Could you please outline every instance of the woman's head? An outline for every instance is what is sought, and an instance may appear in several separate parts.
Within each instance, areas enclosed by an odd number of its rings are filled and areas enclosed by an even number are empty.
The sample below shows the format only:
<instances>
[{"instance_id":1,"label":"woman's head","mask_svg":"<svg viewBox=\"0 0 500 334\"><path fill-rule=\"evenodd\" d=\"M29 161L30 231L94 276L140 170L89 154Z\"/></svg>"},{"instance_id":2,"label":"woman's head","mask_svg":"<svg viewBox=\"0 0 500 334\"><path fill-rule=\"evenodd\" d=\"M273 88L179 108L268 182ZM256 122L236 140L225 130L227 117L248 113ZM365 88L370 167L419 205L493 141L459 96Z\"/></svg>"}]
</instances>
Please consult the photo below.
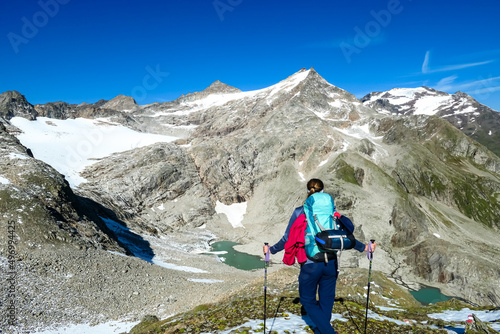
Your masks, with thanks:
<instances>
[{"instance_id":1,"label":"woman's head","mask_svg":"<svg viewBox=\"0 0 500 334\"><path fill-rule=\"evenodd\" d=\"M324 187L324 185L322 181L318 179L310 179L307 184L308 196L309 196L315 193L323 191Z\"/></svg>"}]
</instances>

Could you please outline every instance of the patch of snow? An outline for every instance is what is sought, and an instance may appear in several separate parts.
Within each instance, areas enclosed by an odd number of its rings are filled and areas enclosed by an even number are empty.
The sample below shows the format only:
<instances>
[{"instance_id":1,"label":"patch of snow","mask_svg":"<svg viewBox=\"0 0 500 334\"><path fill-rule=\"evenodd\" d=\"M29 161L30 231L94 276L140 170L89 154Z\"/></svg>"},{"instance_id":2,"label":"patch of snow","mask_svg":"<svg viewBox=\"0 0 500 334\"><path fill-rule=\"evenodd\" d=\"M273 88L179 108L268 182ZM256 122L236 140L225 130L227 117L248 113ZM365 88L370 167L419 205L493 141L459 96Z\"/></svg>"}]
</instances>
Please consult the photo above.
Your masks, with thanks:
<instances>
[{"instance_id":1,"label":"patch of snow","mask_svg":"<svg viewBox=\"0 0 500 334\"><path fill-rule=\"evenodd\" d=\"M107 252L108 252L115 255L126 257L128 257L127 255L119 252L107 250Z\"/></svg>"},{"instance_id":2,"label":"patch of snow","mask_svg":"<svg viewBox=\"0 0 500 334\"><path fill-rule=\"evenodd\" d=\"M328 102L331 107L337 108L341 108L343 104L341 100L339 99L335 99L337 100L331 101Z\"/></svg>"},{"instance_id":3,"label":"patch of snow","mask_svg":"<svg viewBox=\"0 0 500 334\"><path fill-rule=\"evenodd\" d=\"M35 121L30 121L21 117L13 117L11 123L23 131L17 136L23 145L31 149L35 157L47 163L66 176L71 186L75 187L86 181L79 175L86 167L92 164L97 160L115 153L146 146L159 142L171 142L179 138L175 137L138 132L117 123L110 122L105 119L86 119L80 118L63 120L51 119L44 117L40 117ZM25 160L28 157L22 156Z\"/></svg>"},{"instance_id":4,"label":"patch of snow","mask_svg":"<svg viewBox=\"0 0 500 334\"><path fill-rule=\"evenodd\" d=\"M461 114L474 113L474 115L479 115L479 113L475 112L476 110L477 109L472 106L470 106L464 109L455 111L456 112L449 114L441 116L443 117L447 117L456 115ZM461 123L461 122L462 121L458 122Z\"/></svg>"},{"instance_id":5,"label":"patch of snow","mask_svg":"<svg viewBox=\"0 0 500 334\"><path fill-rule=\"evenodd\" d=\"M276 93L284 91L287 92L291 91L293 88L306 78L309 73L309 70L305 70L307 71L298 72L294 74L288 78L268 88L264 89L264 91L268 91L267 101L268 103L272 102L272 98Z\"/></svg>"},{"instance_id":6,"label":"patch of snow","mask_svg":"<svg viewBox=\"0 0 500 334\"><path fill-rule=\"evenodd\" d=\"M0 184L2 184L7 185L11 183L10 180L2 176L0 176Z\"/></svg>"},{"instance_id":7,"label":"patch of snow","mask_svg":"<svg viewBox=\"0 0 500 334\"><path fill-rule=\"evenodd\" d=\"M306 181L306 180L303 173L302 172L298 172L300 179L302 182Z\"/></svg>"},{"instance_id":8,"label":"patch of snow","mask_svg":"<svg viewBox=\"0 0 500 334\"><path fill-rule=\"evenodd\" d=\"M435 115L441 105L446 104L450 100L449 96L425 96L416 100L414 107L415 107L414 115Z\"/></svg>"},{"instance_id":9,"label":"patch of snow","mask_svg":"<svg viewBox=\"0 0 500 334\"><path fill-rule=\"evenodd\" d=\"M38 329L34 334L96 334L105 334L118 333L129 332L138 322L116 321L112 321L105 323L96 325L86 324L77 324L66 326L61 327L53 329Z\"/></svg>"},{"instance_id":10,"label":"patch of snow","mask_svg":"<svg viewBox=\"0 0 500 334\"><path fill-rule=\"evenodd\" d=\"M390 307L381 306L377 306L378 309L384 311L404 311L404 310L400 308ZM386 299L385 297L384 299Z\"/></svg>"},{"instance_id":11,"label":"patch of snow","mask_svg":"<svg viewBox=\"0 0 500 334\"><path fill-rule=\"evenodd\" d=\"M173 270L194 273L208 273L207 271L200 269L192 267L187 266L183 266L165 262L159 261L153 259L150 262L161 267Z\"/></svg>"},{"instance_id":12,"label":"patch of snow","mask_svg":"<svg viewBox=\"0 0 500 334\"><path fill-rule=\"evenodd\" d=\"M217 213L221 213L226 215L229 222L233 227L233 228L244 227L241 223L246 212L247 208L247 202L239 203L235 203L230 205L226 205L218 201L217 200L215 210Z\"/></svg>"},{"instance_id":13,"label":"patch of snow","mask_svg":"<svg viewBox=\"0 0 500 334\"><path fill-rule=\"evenodd\" d=\"M433 233L434 236L438 238L442 238L441 237L439 234L435 233Z\"/></svg>"},{"instance_id":14,"label":"patch of snow","mask_svg":"<svg viewBox=\"0 0 500 334\"><path fill-rule=\"evenodd\" d=\"M436 313L428 314L428 317L435 319L441 319L445 321L466 321L468 316L469 315L474 314L482 321L487 322L491 322L495 321L500 320L500 310L486 311L474 311L467 308L465 308L459 311L449 310L440 313Z\"/></svg>"},{"instance_id":15,"label":"patch of snow","mask_svg":"<svg viewBox=\"0 0 500 334\"><path fill-rule=\"evenodd\" d=\"M312 322L308 316L300 316L291 314L286 317L279 317L267 319L266 326L266 332L272 333L271 332L279 334L292 333L309 333L305 328L312 325ZM235 331L240 328L249 327L254 331L262 330L263 324L263 319L254 319L250 320L243 324L225 331L222 331L221 334L228 334ZM344 318L339 314L332 314L332 320L339 320L347 322L348 320Z\"/></svg>"},{"instance_id":16,"label":"patch of snow","mask_svg":"<svg viewBox=\"0 0 500 334\"><path fill-rule=\"evenodd\" d=\"M9 154L9 158L12 159L18 159L25 160L30 158L28 156L17 153L10 152L12 153ZM25 120L29 122L31 121ZM12 120L11 121L12 123Z\"/></svg>"},{"instance_id":17,"label":"patch of snow","mask_svg":"<svg viewBox=\"0 0 500 334\"><path fill-rule=\"evenodd\" d=\"M182 109L172 112L157 113L155 116L170 115L187 115L197 111L208 109L214 107L222 106L230 101L247 99L252 98L266 98L267 103L271 103L274 95L280 92L289 92L298 84L308 76L309 70L305 71L299 72L280 82L270 87L252 91L231 93L211 94L203 98L197 100L185 102L181 105ZM186 108L182 108L183 105Z\"/></svg>"},{"instance_id":18,"label":"patch of snow","mask_svg":"<svg viewBox=\"0 0 500 334\"><path fill-rule=\"evenodd\" d=\"M369 128L369 124L365 124L363 125L354 125L343 129L339 128L334 128L337 130L348 136L360 139L369 139L374 140L382 138L383 137L376 137L372 135L371 134Z\"/></svg>"},{"instance_id":19,"label":"patch of snow","mask_svg":"<svg viewBox=\"0 0 500 334\"><path fill-rule=\"evenodd\" d=\"M324 165L328 162L329 159L325 159L327 160L323 160L322 162L319 162L321 163L317 166L320 167Z\"/></svg>"},{"instance_id":20,"label":"patch of snow","mask_svg":"<svg viewBox=\"0 0 500 334\"><path fill-rule=\"evenodd\" d=\"M492 136L490 135L492 135L492 131L490 130L489 129L488 135Z\"/></svg>"},{"instance_id":21,"label":"patch of snow","mask_svg":"<svg viewBox=\"0 0 500 334\"><path fill-rule=\"evenodd\" d=\"M157 207L157 209L162 210L164 210L164 204L163 203L161 204Z\"/></svg>"},{"instance_id":22,"label":"patch of snow","mask_svg":"<svg viewBox=\"0 0 500 334\"><path fill-rule=\"evenodd\" d=\"M208 283L208 284L224 282L225 281L213 279L199 279L189 278L188 281L190 281L198 283Z\"/></svg>"},{"instance_id":23,"label":"patch of snow","mask_svg":"<svg viewBox=\"0 0 500 334\"><path fill-rule=\"evenodd\" d=\"M473 313L482 321L490 322L500 320L500 310L488 311L473 311L468 308L464 308L459 311L448 310L441 313L433 313L426 315L429 317L435 319L441 319L445 321L463 321L467 320L467 317Z\"/></svg>"},{"instance_id":24,"label":"patch of snow","mask_svg":"<svg viewBox=\"0 0 500 334\"><path fill-rule=\"evenodd\" d=\"M369 318L381 321L385 321L386 320L395 323L399 325L407 325L407 323L403 321L395 319L385 316L377 314L374 312L370 310L368 310L368 316Z\"/></svg>"}]
</instances>

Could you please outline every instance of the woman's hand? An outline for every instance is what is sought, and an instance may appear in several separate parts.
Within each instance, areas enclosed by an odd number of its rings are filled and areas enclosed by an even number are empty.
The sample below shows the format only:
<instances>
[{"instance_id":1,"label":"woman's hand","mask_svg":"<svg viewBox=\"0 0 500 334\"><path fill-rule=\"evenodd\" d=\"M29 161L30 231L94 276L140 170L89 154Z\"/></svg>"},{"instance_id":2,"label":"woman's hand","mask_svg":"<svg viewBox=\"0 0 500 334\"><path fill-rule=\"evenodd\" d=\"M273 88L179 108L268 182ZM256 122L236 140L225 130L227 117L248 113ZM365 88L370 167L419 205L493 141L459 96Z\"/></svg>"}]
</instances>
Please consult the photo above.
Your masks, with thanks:
<instances>
[{"instance_id":1,"label":"woman's hand","mask_svg":"<svg viewBox=\"0 0 500 334\"><path fill-rule=\"evenodd\" d=\"M374 252L377 245L375 242L372 242L371 245L371 250L372 254ZM368 249L369 244L366 244L365 247L365 252L369 250Z\"/></svg>"},{"instance_id":2,"label":"woman's hand","mask_svg":"<svg viewBox=\"0 0 500 334\"><path fill-rule=\"evenodd\" d=\"M268 245L264 245L263 248L263 253L266 254L269 252L269 246Z\"/></svg>"}]
</instances>

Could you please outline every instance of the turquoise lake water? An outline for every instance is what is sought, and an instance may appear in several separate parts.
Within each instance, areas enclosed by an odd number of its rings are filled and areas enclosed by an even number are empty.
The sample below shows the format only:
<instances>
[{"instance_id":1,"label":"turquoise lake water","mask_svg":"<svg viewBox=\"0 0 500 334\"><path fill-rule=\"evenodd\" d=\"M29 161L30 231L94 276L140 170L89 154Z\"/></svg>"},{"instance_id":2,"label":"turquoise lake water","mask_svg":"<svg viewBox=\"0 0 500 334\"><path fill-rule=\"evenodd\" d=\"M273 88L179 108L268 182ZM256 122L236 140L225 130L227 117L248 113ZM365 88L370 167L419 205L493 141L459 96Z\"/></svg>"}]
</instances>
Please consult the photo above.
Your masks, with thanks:
<instances>
[{"instance_id":1,"label":"turquoise lake water","mask_svg":"<svg viewBox=\"0 0 500 334\"><path fill-rule=\"evenodd\" d=\"M409 291L416 300L423 304L429 304L448 300L453 298L455 297L445 295L441 293L440 289L432 287L428 287L426 286L417 291Z\"/></svg>"},{"instance_id":2,"label":"turquoise lake water","mask_svg":"<svg viewBox=\"0 0 500 334\"><path fill-rule=\"evenodd\" d=\"M234 242L228 241L219 241L221 242L216 242L211 245L211 250L215 252L224 251L228 253L224 254L219 254L218 257L226 264L242 270L264 269L265 261L261 257L240 252L236 251L233 247L239 244Z\"/></svg>"}]
</instances>

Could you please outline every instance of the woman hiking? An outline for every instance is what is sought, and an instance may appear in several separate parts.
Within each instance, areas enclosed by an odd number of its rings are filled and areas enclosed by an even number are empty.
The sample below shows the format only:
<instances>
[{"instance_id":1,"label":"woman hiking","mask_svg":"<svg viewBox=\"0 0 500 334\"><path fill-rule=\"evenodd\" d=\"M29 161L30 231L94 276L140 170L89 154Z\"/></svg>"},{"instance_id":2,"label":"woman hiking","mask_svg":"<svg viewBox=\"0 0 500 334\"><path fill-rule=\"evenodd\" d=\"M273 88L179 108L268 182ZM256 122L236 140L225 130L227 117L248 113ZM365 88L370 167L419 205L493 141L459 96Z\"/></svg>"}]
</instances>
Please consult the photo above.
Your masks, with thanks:
<instances>
[{"instance_id":1,"label":"woman hiking","mask_svg":"<svg viewBox=\"0 0 500 334\"><path fill-rule=\"evenodd\" d=\"M335 296L336 283L338 274L338 266L336 254L330 253L327 258L325 257L320 260L313 260L308 256L301 265L299 277L298 276L300 301L308 315L316 327L314 330L316 334L337 334L330 322ZM303 205L294 210L286 230L282 238L274 245L270 247L267 245L264 246L264 255L269 251L274 254L285 249L285 245L289 239L290 233L295 234L297 225L304 222L297 218L305 213ZM316 179L310 179L307 184L308 197L316 193L322 193L324 189L323 181ZM361 252L368 250L368 246L356 240L355 249ZM374 242L371 246L373 252L376 246ZM319 300L315 299L318 293ZM296 226L292 227L296 221Z\"/></svg>"}]
</instances>

